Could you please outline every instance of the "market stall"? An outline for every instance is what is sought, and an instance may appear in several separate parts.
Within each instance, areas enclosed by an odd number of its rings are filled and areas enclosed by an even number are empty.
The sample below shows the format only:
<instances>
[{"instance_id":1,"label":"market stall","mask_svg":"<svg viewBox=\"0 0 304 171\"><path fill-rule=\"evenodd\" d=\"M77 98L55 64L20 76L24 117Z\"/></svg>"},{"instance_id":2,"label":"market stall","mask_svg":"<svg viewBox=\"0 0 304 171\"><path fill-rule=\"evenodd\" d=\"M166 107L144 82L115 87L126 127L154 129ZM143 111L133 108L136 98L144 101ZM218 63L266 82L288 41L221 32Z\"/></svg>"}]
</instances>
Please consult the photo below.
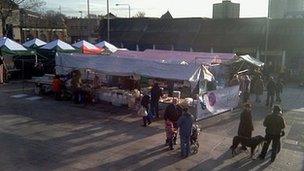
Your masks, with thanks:
<instances>
[{"instance_id":1,"label":"market stall","mask_svg":"<svg viewBox=\"0 0 304 171\"><path fill-rule=\"evenodd\" d=\"M84 40L83 40L81 41L80 41L76 43L75 43L71 45L82 52L82 53L87 54L93 54L95 55L100 54L105 50L102 48L100 48Z\"/></svg>"},{"instance_id":2,"label":"market stall","mask_svg":"<svg viewBox=\"0 0 304 171\"><path fill-rule=\"evenodd\" d=\"M47 43L37 38L34 38L34 39L27 41L24 43L23 42L23 46L29 49L38 49L38 48L43 46L47 44Z\"/></svg>"},{"instance_id":3,"label":"market stall","mask_svg":"<svg viewBox=\"0 0 304 171\"><path fill-rule=\"evenodd\" d=\"M36 50L39 58L44 59L40 62L43 64L43 73L53 74L54 73L55 61L55 57L57 52L66 53L72 53L78 51L69 44L62 41L58 39L48 43Z\"/></svg>"},{"instance_id":4,"label":"market stall","mask_svg":"<svg viewBox=\"0 0 304 171\"><path fill-rule=\"evenodd\" d=\"M15 74L16 76L21 77L26 77L31 74L30 73L33 66L31 61L35 61L36 57L34 51L28 50L18 43L6 37L2 37L1 39L0 37L0 54L3 58L4 68L6 72L6 78L7 78ZM18 76L18 72L22 74ZM18 71L23 71L21 72Z\"/></svg>"},{"instance_id":5,"label":"market stall","mask_svg":"<svg viewBox=\"0 0 304 171\"><path fill-rule=\"evenodd\" d=\"M191 110L198 120L209 116L211 114L197 115L197 108L200 85L204 85L204 80L209 80L210 82L213 78L212 74L202 65L192 63L187 65L162 63L158 62L136 59L111 57L107 56L91 56L88 58L82 54L67 54L59 53L56 57L56 70L57 74L66 74L74 70L83 70L82 72L85 78L90 78L90 72L103 77L101 80L105 83L97 89L96 92L100 100L108 101L117 106L126 105L132 106L139 93L135 90L124 90L119 86L111 85L109 79L108 81L107 76L126 77L133 77L148 78L156 80L160 80L160 82L174 81L174 88L181 87L186 87L190 93L183 97L181 97L181 91L175 92L175 97L177 97L179 101L188 100L192 102ZM165 95L161 102L164 103L172 103L172 97ZM149 86L142 88L142 91L147 91ZM231 110L230 105L228 109L223 110Z\"/></svg>"},{"instance_id":6,"label":"market stall","mask_svg":"<svg viewBox=\"0 0 304 171\"><path fill-rule=\"evenodd\" d=\"M117 51L118 49L117 47L111 44L106 41L102 41L96 44L95 45L95 46L100 48L105 50L102 52L106 54L111 54Z\"/></svg>"}]
</instances>

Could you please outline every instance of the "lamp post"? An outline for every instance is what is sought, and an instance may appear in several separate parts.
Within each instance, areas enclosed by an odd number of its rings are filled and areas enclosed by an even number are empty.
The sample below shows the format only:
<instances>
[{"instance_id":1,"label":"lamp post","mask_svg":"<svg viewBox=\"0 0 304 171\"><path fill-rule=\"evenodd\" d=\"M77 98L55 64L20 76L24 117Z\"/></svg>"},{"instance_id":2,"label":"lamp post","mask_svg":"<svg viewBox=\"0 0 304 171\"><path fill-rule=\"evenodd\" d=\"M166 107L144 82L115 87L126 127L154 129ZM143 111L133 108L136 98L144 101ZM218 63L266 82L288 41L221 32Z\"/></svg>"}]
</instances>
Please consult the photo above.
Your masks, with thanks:
<instances>
[{"instance_id":1,"label":"lamp post","mask_svg":"<svg viewBox=\"0 0 304 171\"><path fill-rule=\"evenodd\" d=\"M131 11L130 4L116 4L116 6L128 6L129 14L129 18L131 18Z\"/></svg>"},{"instance_id":2,"label":"lamp post","mask_svg":"<svg viewBox=\"0 0 304 171\"><path fill-rule=\"evenodd\" d=\"M90 18L90 4L89 0L87 0L87 8L88 18Z\"/></svg>"},{"instance_id":3,"label":"lamp post","mask_svg":"<svg viewBox=\"0 0 304 171\"><path fill-rule=\"evenodd\" d=\"M80 18L82 18L82 16L83 12L81 11L79 11L80 15Z\"/></svg>"},{"instance_id":4,"label":"lamp post","mask_svg":"<svg viewBox=\"0 0 304 171\"><path fill-rule=\"evenodd\" d=\"M107 0L107 39L109 43L110 41L110 21L109 6L109 0Z\"/></svg>"}]
</instances>

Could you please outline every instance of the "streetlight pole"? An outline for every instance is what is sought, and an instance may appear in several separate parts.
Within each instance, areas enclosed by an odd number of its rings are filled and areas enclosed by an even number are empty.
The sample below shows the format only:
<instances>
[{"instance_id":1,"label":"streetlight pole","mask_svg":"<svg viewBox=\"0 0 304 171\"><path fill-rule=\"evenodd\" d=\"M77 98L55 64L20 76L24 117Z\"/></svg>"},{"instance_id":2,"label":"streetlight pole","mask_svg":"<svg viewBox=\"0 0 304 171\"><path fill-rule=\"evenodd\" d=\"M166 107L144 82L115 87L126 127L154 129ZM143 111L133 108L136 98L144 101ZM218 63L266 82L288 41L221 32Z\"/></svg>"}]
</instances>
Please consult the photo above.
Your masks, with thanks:
<instances>
[{"instance_id":1,"label":"streetlight pole","mask_svg":"<svg viewBox=\"0 0 304 171\"><path fill-rule=\"evenodd\" d=\"M109 0L107 0L107 39L109 43L110 41L110 21L109 6Z\"/></svg>"},{"instance_id":2,"label":"streetlight pole","mask_svg":"<svg viewBox=\"0 0 304 171\"><path fill-rule=\"evenodd\" d=\"M130 4L116 4L116 6L128 6L129 14L129 18L131 18L131 11Z\"/></svg>"},{"instance_id":3,"label":"streetlight pole","mask_svg":"<svg viewBox=\"0 0 304 171\"><path fill-rule=\"evenodd\" d=\"M269 22L270 24L269 18L270 20L270 14L271 2L272 4L271 0L269 0L268 9L268 14L266 22L266 30L265 45L265 51L264 49L265 53L264 51L265 56L264 61L266 64L267 60L268 47L269 35L269 24L270 26Z\"/></svg>"},{"instance_id":4,"label":"streetlight pole","mask_svg":"<svg viewBox=\"0 0 304 171\"><path fill-rule=\"evenodd\" d=\"M89 0L87 0L87 8L88 18L90 18L90 4Z\"/></svg>"}]
</instances>

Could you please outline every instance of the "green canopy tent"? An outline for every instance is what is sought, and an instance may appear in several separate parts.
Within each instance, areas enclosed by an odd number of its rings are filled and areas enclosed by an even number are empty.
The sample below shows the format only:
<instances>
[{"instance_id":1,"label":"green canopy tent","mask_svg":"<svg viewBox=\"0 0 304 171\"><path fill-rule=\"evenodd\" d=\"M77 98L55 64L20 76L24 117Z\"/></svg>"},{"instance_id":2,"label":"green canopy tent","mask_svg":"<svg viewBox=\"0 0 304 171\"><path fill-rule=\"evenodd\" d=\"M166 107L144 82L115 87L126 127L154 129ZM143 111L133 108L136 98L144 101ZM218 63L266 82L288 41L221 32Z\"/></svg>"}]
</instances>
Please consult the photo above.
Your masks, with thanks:
<instances>
[{"instance_id":1,"label":"green canopy tent","mask_svg":"<svg viewBox=\"0 0 304 171\"><path fill-rule=\"evenodd\" d=\"M23 46L27 48L27 49L34 50L38 49L43 46L47 44L47 43L37 38L35 38L33 39L28 41L24 43L23 42Z\"/></svg>"},{"instance_id":2,"label":"green canopy tent","mask_svg":"<svg viewBox=\"0 0 304 171\"><path fill-rule=\"evenodd\" d=\"M29 61L35 61L35 52L33 51L28 50L18 43L6 37L2 37L1 39L0 37L0 54L3 58L4 63L7 76L9 76L18 71L23 71L31 65ZM22 72L22 77L24 76L24 72ZM26 70L29 71L29 69ZM33 67L32 65L31 68Z\"/></svg>"},{"instance_id":3,"label":"green canopy tent","mask_svg":"<svg viewBox=\"0 0 304 171\"><path fill-rule=\"evenodd\" d=\"M43 62L44 68L44 73L54 73L55 61L55 57L57 52L64 53L70 53L79 52L69 44L58 39L56 40L55 40L46 44L38 49L37 50L37 55L45 59Z\"/></svg>"}]
</instances>

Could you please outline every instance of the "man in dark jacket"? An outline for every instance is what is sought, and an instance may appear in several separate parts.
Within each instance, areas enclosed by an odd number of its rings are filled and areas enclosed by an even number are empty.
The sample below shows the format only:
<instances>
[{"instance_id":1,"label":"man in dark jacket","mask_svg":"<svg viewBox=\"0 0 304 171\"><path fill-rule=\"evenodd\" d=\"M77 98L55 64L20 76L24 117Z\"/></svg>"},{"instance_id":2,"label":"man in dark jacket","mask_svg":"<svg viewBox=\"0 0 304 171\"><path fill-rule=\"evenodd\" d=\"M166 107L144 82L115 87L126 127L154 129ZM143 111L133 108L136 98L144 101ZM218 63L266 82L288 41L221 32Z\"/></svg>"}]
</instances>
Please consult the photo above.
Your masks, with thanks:
<instances>
[{"instance_id":1,"label":"man in dark jacket","mask_svg":"<svg viewBox=\"0 0 304 171\"><path fill-rule=\"evenodd\" d=\"M152 89L151 90L151 111L158 119L159 117L159 112L158 114L159 106L158 108L159 104L160 97L162 97L163 93L162 95L162 91L159 86L158 83L155 83Z\"/></svg>"},{"instance_id":2,"label":"man in dark jacket","mask_svg":"<svg viewBox=\"0 0 304 171\"><path fill-rule=\"evenodd\" d=\"M182 116L178 119L177 124L179 128L180 138L181 144L181 154L182 158L185 158L189 156L190 152L190 140L192 128L193 120L192 115L187 112L189 105L188 105L185 103L180 104L180 105L183 110L183 112Z\"/></svg>"},{"instance_id":3,"label":"man in dark jacket","mask_svg":"<svg viewBox=\"0 0 304 171\"><path fill-rule=\"evenodd\" d=\"M266 155L267 151L271 141L272 141L272 149L271 162L273 162L275 160L276 156L280 149L280 138L284 128L285 128L285 121L283 117L282 116L282 110L278 105L274 106L273 113L267 116L264 121L263 124L266 128L266 137L265 135L266 142L263 147L262 150L261 154L259 156L260 159L264 159Z\"/></svg>"},{"instance_id":4,"label":"man in dark jacket","mask_svg":"<svg viewBox=\"0 0 304 171\"><path fill-rule=\"evenodd\" d=\"M273 77L270 77L270 79L267 85L267 95L266 106L268 106L272 107L274 100L274 98L276 90L276 83L274 81Z\"/></svg>"}]
</instances>

